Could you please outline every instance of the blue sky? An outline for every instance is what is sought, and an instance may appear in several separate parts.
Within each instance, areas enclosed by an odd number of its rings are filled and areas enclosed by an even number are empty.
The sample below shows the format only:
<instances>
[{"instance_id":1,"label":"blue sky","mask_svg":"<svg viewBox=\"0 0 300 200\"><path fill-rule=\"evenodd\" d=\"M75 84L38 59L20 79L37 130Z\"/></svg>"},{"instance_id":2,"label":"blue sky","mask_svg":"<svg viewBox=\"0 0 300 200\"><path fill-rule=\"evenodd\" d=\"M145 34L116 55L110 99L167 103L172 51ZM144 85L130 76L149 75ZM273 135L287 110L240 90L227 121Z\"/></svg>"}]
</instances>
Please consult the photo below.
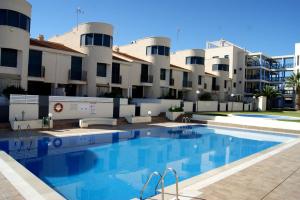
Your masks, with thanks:
<instances>
[{"instance_id":1,"label":"blue sky","mask_svg":"<svg viewBox=\"0 0 300 200\"><path fill-rule=\"evenodd\" d=\"M149 36L163 36L170 37L172 41L172 51L191 48L205 48L206 41L212 41L223 38L232 42L251 51L261 51L269 55L275 55L292 54L294 51L294 43L300 42L300 0L294 0L186 0L87 0L28 0L33 6L31 30L32 37L36 37L39 34L44 34L47 38L57 34L61 34L70 30L76 26L76 8L80 7L85 13L79 16L79 22L99 21L109 23L114 26L114 44L119 45L126 44L133 40ZM179 36L177 38L177 30L180 29Z\"/></svg>"}]
</instances>

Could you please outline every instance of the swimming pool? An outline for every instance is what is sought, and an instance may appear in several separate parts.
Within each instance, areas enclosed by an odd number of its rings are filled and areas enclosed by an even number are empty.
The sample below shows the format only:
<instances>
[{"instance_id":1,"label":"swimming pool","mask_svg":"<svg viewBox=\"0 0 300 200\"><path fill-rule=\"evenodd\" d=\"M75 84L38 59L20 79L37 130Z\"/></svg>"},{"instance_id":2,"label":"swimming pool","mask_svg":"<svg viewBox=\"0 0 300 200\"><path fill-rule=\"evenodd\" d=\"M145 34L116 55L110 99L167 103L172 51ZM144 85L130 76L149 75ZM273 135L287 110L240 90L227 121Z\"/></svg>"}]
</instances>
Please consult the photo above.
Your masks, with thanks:
<instances>
[{"instance_id":1,"label":"swimming pool","mask_svg":"<svg viewBox=\"0 0 300 200\"><path fill-rule=\"evenodd\" d=\"M247 117L262 118L266 119L281 120L300 120L300 118L298 117L283 116L273 115L256 114L233 114L236 116Z\"/></svg>"},{"instance_id":2,"label":"swimming pool","mask_svg":"<svg viewBox=\"0 0 300 200\"><path fill-rule=\"evenodd\" d=\"M0 140L0 148L8 153L35 175L69 200L106 200L111 199L116 200L130 199L139 196L139 192L150 174L154 171L162 172L168 167L173 167L177 172L181 181L240 159L284 142L290 141L294 137L235 129L215 128L203 126L185 126L183 127L146 129L112 133L64 137L60 138L52 137L27 138L11 140ZM153 179L145 193L145 197L154 195L154 189L158 179ZM175 181L171 174L166 176L165 185L172 185Z\"/></svg>"}]
</instances>

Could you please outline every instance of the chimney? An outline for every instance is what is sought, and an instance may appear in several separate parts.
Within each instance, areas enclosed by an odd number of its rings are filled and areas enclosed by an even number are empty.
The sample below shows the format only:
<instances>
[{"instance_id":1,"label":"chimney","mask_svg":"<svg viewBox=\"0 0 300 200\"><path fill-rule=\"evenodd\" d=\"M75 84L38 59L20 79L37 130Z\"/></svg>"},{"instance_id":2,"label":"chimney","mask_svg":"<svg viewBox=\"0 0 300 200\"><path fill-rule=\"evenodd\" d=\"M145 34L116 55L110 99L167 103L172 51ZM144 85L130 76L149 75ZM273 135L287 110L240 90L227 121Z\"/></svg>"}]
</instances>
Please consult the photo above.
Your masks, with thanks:
<instances>
[{"instance_id":1,"label":"chimney","mask_svg":"<svg viewBox=\"0 0 300 200\"><path fill-rule=\"evenodd\" d=\"M45 37L44 39L44 35L40 34L39 33L38 40L43 41L44 41Z\"/></svg>"}]
</instances>

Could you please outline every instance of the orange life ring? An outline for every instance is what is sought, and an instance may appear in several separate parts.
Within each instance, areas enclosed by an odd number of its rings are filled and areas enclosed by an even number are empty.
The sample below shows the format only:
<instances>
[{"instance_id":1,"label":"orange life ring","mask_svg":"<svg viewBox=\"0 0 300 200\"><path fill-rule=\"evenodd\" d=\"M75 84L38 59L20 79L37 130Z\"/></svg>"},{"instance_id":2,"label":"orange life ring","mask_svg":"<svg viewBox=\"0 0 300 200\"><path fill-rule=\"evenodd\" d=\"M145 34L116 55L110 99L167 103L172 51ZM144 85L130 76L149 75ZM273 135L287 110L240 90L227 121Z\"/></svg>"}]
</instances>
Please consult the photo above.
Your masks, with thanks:
<instances>
[{"instance_id":1,"label":"orange life ring","mask_svg":"<svg viewBox=\"0 0 300 200\"><path fill-rule=\"evenodd\" d=\"M54 111L59 113L60 112L64 111L63 110L63 105L60 103L56 103L54 106Z\"/></svg>"}]
</instances>

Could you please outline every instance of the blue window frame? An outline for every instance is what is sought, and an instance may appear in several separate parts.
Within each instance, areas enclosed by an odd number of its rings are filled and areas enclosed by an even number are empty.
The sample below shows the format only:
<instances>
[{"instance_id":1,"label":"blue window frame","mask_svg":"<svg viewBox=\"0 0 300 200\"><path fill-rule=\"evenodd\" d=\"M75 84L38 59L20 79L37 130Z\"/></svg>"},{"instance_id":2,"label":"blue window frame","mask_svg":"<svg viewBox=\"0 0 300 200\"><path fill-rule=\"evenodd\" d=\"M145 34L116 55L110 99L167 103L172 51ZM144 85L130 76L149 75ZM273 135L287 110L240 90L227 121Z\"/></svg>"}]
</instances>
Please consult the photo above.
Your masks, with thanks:
<instances>
[{"instance_id":1,"label":"blue window frame","mask_svg":"<svg viewBox=\"0 0 300 200\"><path fill-rule=\"evenodd\" d=\"M156 55L169 56L170 54L170 49L169 47L161 46L147 46L146 49L146 55Z\"/></svg>"},{"instance_id":2,"label":"blue window frame","mask_svg":"<svg viewBox=\"0 0 300 200\"><path fill-rule=\"evenodd\" d=\"M30 50L29 53L29 58L28 71L28 75L31 76L37 77L41 77L42 73L42 51L32 50Z\"/></svg>"},{"instance_id":3,"label":"blue window frame","mask_svg":"<svg viewBox=\"0 0 300 200\"><path fill-rule=\"evenodd\" d=\"M106 77L107 75L107 64L103 63L97 63L97 76L100 77Z\"/></svg>"},{"instance_id":4,"label":"blue window frame","mask_svg":"<svg viewBox=\"0 0 300 200\"><path fill-rule=\"evenodd\" d=\"M0 25L6 25L15 27L20 28L28 32L30 32L30 18L27 16L21 13L11 10L4 9L0 9Z\"/></svg>"},{"instance_id":5,"label":"blue window frame","mask_svg":"<svg viewBox=\"0 0 300 200\"><path fill-rule=\"evenodd\" d=\"M101 34L94 34L94 45L98 46L102 46L103 44L103 35Z\"/></svg>"},{"instance_id":6,"label":"blue window frame","mask_svg":"<svg viewBox=\"0 0 300 200\"><path fill-rule=\"evenodd\" d=\"M89 45L102 46L109 47L111 48L113 44L113 37L109 35L103 34L91 33L87 33L89 34L85 34L81 35L80 43L81 47L83 45Z\"/></svg>"},{"instance_id":7,"label":"blue window frame","mask_svg":"<svg viewBox=\"0 0 300 200\"><path fill-rule=\"evenodd\" d=\"M85 37L85 45L93 45L93 34L86 34Z\"/></svg>"},{"instance_id":8,"label":"blue window frame","mask_svg":"<svg viewBox=\"0 0 300 200\"><path fill-rule=\"evenodd\" d=\"M71 80L81 80L82 76L82 58L80 57L72 56L71 59L71 70L70 77L71 75Z\"/></svg>"},{"instance_id":9,"label":"blue window frame","mask_svg":"<svg viewBox=\"0 0 300 200\"><path fill-rule=\"evenodd\" d=\"M18 54L17 50L13 49L3 48L1 50L1 66L9 67L13 67L16 68L17 66L17 54Z\"/></svg>"},{"instance_id":10,"label":"blue window frame","mask_svg":"<svg viewBox=\"0 0 300 200\"><path fill-rule=\"evenodd\" d=\"M190 56L192 57L186 57L186 64L193 64L204 65L204 59L205 61L204 57L194 56Z\"/></svg>"}]
</instances>

